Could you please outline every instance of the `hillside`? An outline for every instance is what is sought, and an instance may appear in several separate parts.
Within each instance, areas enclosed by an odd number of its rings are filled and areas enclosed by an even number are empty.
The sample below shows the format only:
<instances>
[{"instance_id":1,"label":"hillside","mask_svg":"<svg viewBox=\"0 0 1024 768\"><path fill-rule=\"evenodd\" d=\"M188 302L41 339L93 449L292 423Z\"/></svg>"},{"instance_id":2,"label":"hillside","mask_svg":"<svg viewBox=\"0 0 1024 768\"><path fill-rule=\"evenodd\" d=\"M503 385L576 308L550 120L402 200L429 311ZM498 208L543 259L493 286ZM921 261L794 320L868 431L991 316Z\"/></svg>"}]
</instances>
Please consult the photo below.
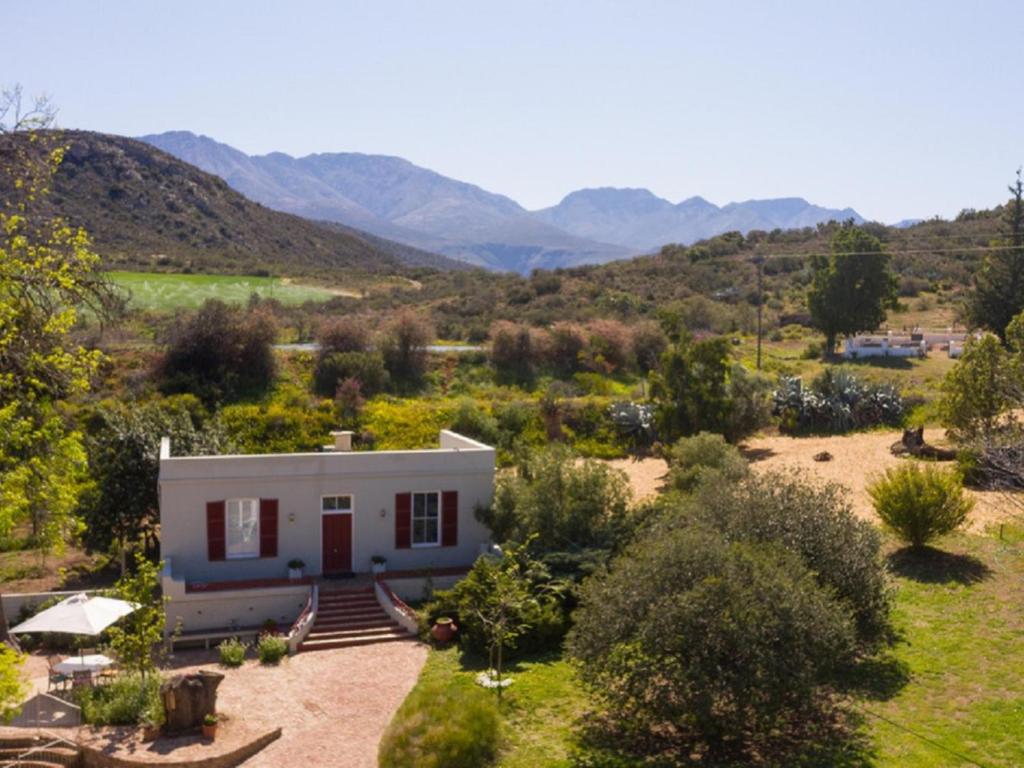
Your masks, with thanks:
<instances>
[{"instance_id":1,"label":"hillside","mask_svg":"<svg viewBox=\"0 0 1024 768\"><path fill-rule=\"evenodd\" d=\"M69 147L54 180L48 203L73 224L86 227L108 267L187 269L194 271L250 273L263 270L279 274L322 273L339 269L378 274L408 271L412 267L452 268L460 265L442 257L370 236L271 210L240 195L221 180L140 141L85 131L61 131L60 140ZM27 135L14 135L8 140L27 141Z\"/></svg>"},{"instance_id":2,"label":"hillside","mask_svg":"<svg viewBox=\"0 0 1024 768\"><path fill-rule=\"evenodd\" d=\"M631 254L628 248L582 239L537 219L512 199L445 176L397 157L351 153L314 154L299 159L280 152L251 157L223 143L182 130L140 137L146 142L218 176L244 195L270 207L310 218L333 221L496 270L526 272L535 267L557 267L622 258Z\"/></svg>"}]
</instances>

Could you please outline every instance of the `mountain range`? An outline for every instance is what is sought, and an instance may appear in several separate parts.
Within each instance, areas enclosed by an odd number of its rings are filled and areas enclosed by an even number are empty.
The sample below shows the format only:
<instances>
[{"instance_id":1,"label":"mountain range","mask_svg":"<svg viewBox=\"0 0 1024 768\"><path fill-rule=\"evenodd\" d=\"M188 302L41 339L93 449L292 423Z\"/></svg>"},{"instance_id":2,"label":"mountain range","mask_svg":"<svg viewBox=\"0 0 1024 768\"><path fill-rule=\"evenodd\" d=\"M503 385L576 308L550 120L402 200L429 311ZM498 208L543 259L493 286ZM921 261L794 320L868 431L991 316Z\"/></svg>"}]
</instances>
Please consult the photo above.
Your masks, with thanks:
<instances>
[{"instance_id":1,"label":"mountain range","mask_svg":"<svg viewBox=\"0 0 1024 768\"><path fill-rule=\"evenodd\" d=\"M0 135L0 153L10 150L3 142L22 142L26 151L42 153L55 141L68 147L43 203L75 226L85 227L108 268L164 268L199 271L256 273L260 270L289 274L327 270L377 274L402 274L419 267L438 269L466 269L465 263L384 239L336 223L318 222L274 210L248 199L217 177L135 139L84 131L66 130L37 142L27 133ZM0 198L3 194L7 176L0 176Z\"/></svg>"},{"instance_id":2,"label":"mountain range","mask_svg":"<svg viewBox=\"0 0 1024 768\"><path fill-rule=\"evenodd\" d=\"M687 244L725 232L800 228L831 220L863 220L853 209L827 209L798 198L750 200L719 207L697 196L675 204L644 189L599 188L578 190L567 195L557 206L531 212L510 198L423 168L399 157L353 153L325 153L296 158L280 152L250 156L230 146L184 130L144 136L139 139L225 180L231 187L264 206L312 219L335 222L391 240L491 269L524 272L537 268L552 268L610 261L652 251L669 242Z\"/></svg>"}]
</instances>

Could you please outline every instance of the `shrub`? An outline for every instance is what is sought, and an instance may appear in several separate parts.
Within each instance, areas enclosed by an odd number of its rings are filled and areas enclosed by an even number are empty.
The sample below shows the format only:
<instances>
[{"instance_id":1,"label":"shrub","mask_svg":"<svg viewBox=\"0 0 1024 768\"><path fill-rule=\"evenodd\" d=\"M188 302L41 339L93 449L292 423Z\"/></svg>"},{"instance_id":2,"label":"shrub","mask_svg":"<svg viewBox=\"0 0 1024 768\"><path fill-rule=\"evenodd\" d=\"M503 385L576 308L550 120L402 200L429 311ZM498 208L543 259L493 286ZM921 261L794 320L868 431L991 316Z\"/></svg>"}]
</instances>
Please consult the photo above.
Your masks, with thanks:
<instances>
[{"instance_id":1,"label":"shrub","mask_svg":"<svg viewBox=\"0 0 1024 768\"><path fill-rule=\"evenodd\" d=\"M145 721L158 725L164 722L163 706L159 691L162 679L159 675L151 674L144 677L137 675L129 675L118 677L108 685L93 687L82 687L77 693L77 703L81 707L83 719L91 725L133 725Z\"/></svg>"},{"instance_id":2,"label":"shrub","mask_svg":"<svg viewBox=\"0 0 1024 768\"><path fill-rule=\"evenodd\" d=\"M762 740L768 733L791 734L829 705L827 684L836 670L854 657L853 621L827 589L822 588L796 555L766 543L730 542L718 532L699 525L688 525L668 532L655 532L634 544L604 572L584 582L575 626L569 637L569 651L580 663L579 674L606 706L605 716L626 745L643 743L647 751L662 738L666 750L684 744L717 752L727 743Z\"/></svg>"},{"instance_id":3,"label":"shrub","mask_svg":"<svg viewBox=\"0 0 1024 768\"><path fill-rule=\"evenodd\" d=\"M507 609L507 625L516 628L515 636L502 646L504 656L554 650L558 648L569 627L569 619L562 601L564 582L552 578L549 570L539 562L529 557L521 547L513 547L500 558L482 557L477 560L470 572L451 589L435 591L432 601L423 608L423 614L429 623L441 616L453 617L459 627L459 640L464 649L473 653L493 657L489 632L483 617L488 615L487 607L497 593L516 592L519 596L513 607Z\"/></svg>"},{"instance_id":4,"label":"shrub","mask_svg":"<svg viewBox=\"0 0 1024 768\"><path fill-rule=\"evenodd\" d=\"M650 321L645 321L635 325L632 330L632 349L634 361L639 372L644 373L656 369L660 358L667 346L667 339L657 323Z\"/></svg>"},{"instance_id":5,"label":"shrub","mask_svg":"<svg viewBox=\"0 0 1024 768\"><path fill-rule=\"evenodd\" d=\"M532 534L538 534L536 547L546 551L568 550L611 546L628 522L629 487L624 475L599 461L591 460L578 461L574 453L563 445L554 445L527 455L515 474L503 474L498 480L492 507L479 513L482 522L489 526L497 542L524 541Z\"/></svg>"},{"instance_id":6,"label":"shrub","mask_svg":"<svg viewBox=\"0 0 1024 768\"><path fill-rule=\"evenodd\" d=\"M365 352L369 350L370 344L369 324L365 318L346 316L325 320L318 329L317 340L320 346L320 355L325 356L331 353Z\"/></svg>"},{"instance_id":7,"label":"shrub","mask_svg":"<svg viewBox=\"0 0 1024 768\"><path fill-rule=\"evenodd\" d=\"M884 475L871 485L868 490L878 514L886 528L914 547L921 547L937 537L951 532L964 523L973 505L973 500L965 497L960 476L954 472L908 462L886 471Z\"/></svg>"},{"instance_id":8,"label":"shrub","mask_svg":"<svg viewBox=\"0 0 1024 768\"><path fill-rule=\"evenodd\" d=\"M195 315L177 324L171 332L167 351L158 367L161 390L166 394L193 393L208 405L262 393L268 389L273 381L276 369L272 346L277 331L270 315L260 311L245 312L216 300L207 300Z\"/></svg>"},{"instance_id":9,"label":"shrub","mask_svg":"<svg viewBox=\"0 0 1024 768\"><path fill-rule=\"evenodd\" d=\"M672 488L684 492L690 492L704 479L710 480L713 474L716 482L732 483L745 478L749 473L748 464L736 447L729 444L721 435L705 432L701 432L695 436L681 439L669 450L667 458L669 469L668 479Z\"/></svg>"},{"instance_id":10,"label":"shrub","mask_svg":"<svg viewBox=\"0 0 1024 768\"><path fill-rule=\"evenodd\" d=\"M578 325L562 322L554 325L547 334L547 346L546 353L549 364L555 373L561 376L568 376L580 370L581 358L586 342L584 332Z\"/></svg>"},{"instance_id":11,"label":"shrub","mask_svg":"<svg viewBox=\"0 0 1024 768\"><path fill-rule=\"evenodd\" d=\"M632 363L631 335L629 329L620 321L608 319L599 319L590 322L586 328L586 342L585 355L587 367L594 371L609 373L627 368Z\"/></svg>"},{"instance_id":12,"label":"shrub","mask_svg":"<svg viewBox=\"0 0 1024 768\"><path fill-rule=\"evenodd\" d=\"M247 645L243 643L237 638L231 638L222 642L218 647L220 664L227 667L240 667L244 662L247 649Z\"/></svg>"},{"instance_id":13,"label":"shrub","mask_svg":"<svg viewBox=\"0 0 1024 768\"><path fill-rule=\"evenodd\" d=\"M378 760L381 768L468 768L486 765L496 757L499 743L499 714L494 697L468 682L434 680L418 684L403 703L387 728L380 742Z\"/></svg>"},{"instance_id":14,"label":"shrub","mask_svg":"<svg viewBox=\"0 0 1024 768\"><path fill-rule=\"evenodd\" d=\"M499 429L497 420L470 398L464 398L459 401L456 411L453 416L450 428L454 431L477 440L493 445L497 442Z\"/></svg>"},{"instance_id":15,"label":"shrub","mask_svg":"<svg viewBox=\"0 0 1024 768\"><path fill-rule=\"evenodd\" d=\"M723 433L729 441L738 441L771 423L772 407L772 385L768 379L759 373L750 370L740 363L735 363L730 371L728 387L729 410L723 422Z\"/></svg>"},{"instance_id":16,"label":"shrub","mask_svg":"<svg viewBox=\"0 0 1024 768\"><path fill-rule=\"evenodd\" d=\"M531 331L527 326L504 321L499 321L493 325L490 331L490 358L499 378L504 381L524 383L531 381L534 374L534 354Z\"/></svg>"},{"instance_id":17,"label":"shrub","mask_svg":"<svg viewBox=\"0 0 1024 768\"><path fill-rule=\"evenodd\" d=\"M741 483L725 483L714 480L701 484L691 498L668 508L662 523L696 520L720 531L731 540L779 545L797 554L821 584L847 605L856 622L858 640L866 647L876 647L891 638L890 610L891 602L881 554L882 541L879 531L868 522L857 518L850 507L845 489L836 485L817 486L785 473L751 475Z\"/></svg>"},{"instance_id":18,"label":"shrub","mask_svg":"<svg viewBox=\"0 0 1024 768\"><path fill-rule=\"evenodd\" d=\"M340 383L351 379L359 382L361 396L371 397L386 390L390 382L390 376L385 366L383 356L378 352L332 352L321 356L314 372L314 390L323 397L335 397Z\"/></svg>"},{"instance_id":19,"label":"shrub","mask_svg":"<svg viewBox=\"0 0 1024 768\"><path fill-rule=\"evenodd\" d=\"M287 643L285 639L276 635L266 633L261 634L257 642L257 654L261 664L270 665L276 664L287 655L288 651Z\"/></svg>"}]
</instances>

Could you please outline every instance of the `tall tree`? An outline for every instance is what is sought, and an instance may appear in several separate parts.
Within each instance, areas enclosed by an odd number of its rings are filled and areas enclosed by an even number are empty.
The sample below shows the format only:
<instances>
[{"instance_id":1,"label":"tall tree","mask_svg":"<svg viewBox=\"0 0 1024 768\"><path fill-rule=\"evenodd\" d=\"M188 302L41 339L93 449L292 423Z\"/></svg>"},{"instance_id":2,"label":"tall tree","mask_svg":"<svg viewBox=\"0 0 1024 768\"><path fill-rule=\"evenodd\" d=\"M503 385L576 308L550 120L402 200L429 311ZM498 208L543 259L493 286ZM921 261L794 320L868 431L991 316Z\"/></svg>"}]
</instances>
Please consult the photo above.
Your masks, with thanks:
<instances>
[{"instance_id":1,"label":"tall tree","mask_svg":"<svg viewBox=\"0 0 1024 768\"><path fill-rule=\"evenodd\" d=\"M728 340L722 337L695 341L683 328L674 334L677 343L662 355L660 370L652 377L652 395L657 402L657 420L660 439L671 441L702 431L725 432L732 408L729 390L730 352Z\"/></svg>"},{"instance_id":2,"label":"tall tree","mask_svg":"<svg viewBox=\"0 0 1024 768\"><path fill-rule=\"evenodd\" d=\"M1005 208L1004 228L1007 235L993 244L997 249L987 255L980 270L975 274L973 290L968 296L965 309L968 321L973 327L991 330L1005 341L1007 327L1012 319L1024 309L1024 182L1021 169L1017 169L1016 182L1008 187L1012 197Z\"/></svg>"},{"instance_id":3,"label":"tall tree","mask_svg":"<svg viewBox=\"0 0 1024 768\"><path fill-rule=\"evenodd\" d=\"M71 333L84 306L101 319L117 309L118 299L99 270L99 257L92 249L86 233L49 214L44 206L49 182L65 153L53 132L39 132L52 123L54 112L44 98L24 108L20 87L0 93L0 382L0 536L8 535L16 526L30 522L35 544L44 549L60 547L66 535L78 529L72 514L84 480L85 456L79 433L69 429L62 412L62 402L85 391L100 361L100 352L75 343Z\"/></svg>"},{"instance_id":4,"label":"tall tree","mask_svg":"<svg viewBox=\"0 0 1024 768\"><path fill-rule=\"evenodd\" d=\"M826 335L826 355L834 354L837 336L873 330L883 322L886 316L886 310L894 306L897 295L896 280L890 269L890 258L877 238L849 222L839 228L832 238L830 255L815 255L811 262L813 274L811 287L808 293L808 305L814 327Z\"/></svg>"}]
</instances>

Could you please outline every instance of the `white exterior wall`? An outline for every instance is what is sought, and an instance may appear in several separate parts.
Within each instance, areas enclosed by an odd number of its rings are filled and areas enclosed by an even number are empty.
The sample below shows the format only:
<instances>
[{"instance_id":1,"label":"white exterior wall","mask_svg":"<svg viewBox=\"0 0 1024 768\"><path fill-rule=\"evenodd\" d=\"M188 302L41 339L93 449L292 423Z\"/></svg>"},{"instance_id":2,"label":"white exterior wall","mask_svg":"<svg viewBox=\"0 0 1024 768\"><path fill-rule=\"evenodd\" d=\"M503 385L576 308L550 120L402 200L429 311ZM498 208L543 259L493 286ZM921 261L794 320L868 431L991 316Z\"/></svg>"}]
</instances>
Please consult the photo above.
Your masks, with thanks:
<instances>
[{"instance_id":1,"label":"white exterior wall","mask_svg":"<svg viewBox=\"0 0 1024 768\"><path fill-rule=\"evenodd\" d=\"M369 571L373 554L386 556L389 570L470 566L490 540L490 532L475 519L474 508L492 501L495 463L494 449L453 433L443 432L439 450L286 454L198 457L162 457L160 462L161 556L172 561L174 579L203 582L286 577L288 560L301 557L309 574L321 573L321 496L346 494L353 496L352 565L354 572ZM278 557L209 561L207 554L206 503L234 498L278 498ZM405 492L458 490L458 546L436 546L395 549L395 494Z\"/></svg>"}]
</instances>

